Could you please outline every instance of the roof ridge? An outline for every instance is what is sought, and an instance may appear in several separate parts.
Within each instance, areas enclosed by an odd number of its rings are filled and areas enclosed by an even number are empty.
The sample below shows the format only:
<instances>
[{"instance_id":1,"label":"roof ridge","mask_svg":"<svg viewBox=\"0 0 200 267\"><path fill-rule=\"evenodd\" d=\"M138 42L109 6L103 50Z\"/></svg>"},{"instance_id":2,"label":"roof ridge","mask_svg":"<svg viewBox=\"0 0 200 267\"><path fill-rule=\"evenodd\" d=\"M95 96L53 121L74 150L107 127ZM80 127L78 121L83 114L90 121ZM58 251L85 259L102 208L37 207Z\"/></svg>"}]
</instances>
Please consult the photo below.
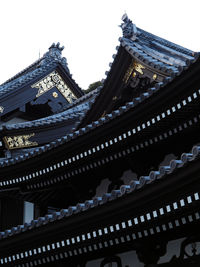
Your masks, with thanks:
<instances>
[{"instance_id":1,"label":"roof ridge","mask_svg":"<svg viewBox=\"0 0 200 267\"><path fill-rule=\"evenodd\" d=\"M122 27L123 37L132 41L136 42L139 40L139 36L143 37L146 39L155 40L161 44L173 49L184 54L194 57L196 54L197 53L193 51L182 46L172 42L164 38L158 36L142 29L133 24L132 19L131 21L126 13L122 16L122 24L120 25L121 29Z\"/></svg>"},{"instance_id":2,"label":"roof ridge","mask_svg":"<svg viewBox=\"0 0 200 267\"><path fill-rule=\"evenodd\" d=\"M4 82L0 85L0 87L3 86L8 83L18 78L24 74L28 71L33 67L34 67L38 64L40 63L41 59L41 58L37 60L33 63L27 67L23 69L23 70L19 72L15 75Z\"/></svg>"},{"instance_id":3,"label":"roof ridge","mask_svg":"<svg viewBox=\"0 0 200 267\"><path fill-rule=\"evenodd\" d=\"M25 73L23 76L20 76L1 86L0 87L0 96L5 95L3 94L8 93L12 91L17 88L21 88L21 86L28 82L37 77L37 75L41 75L56 64L55 60L48 63L48 64L41 66L41 68L34 69L30 72Z\"/></svg>"},{"instance_id":4,"label":"roof ridge","mask_svg":"<svg viewBox=\"0 0 200 267\"><path fill-rule=\"evenodd\" d=\"M36 69L53 62L57 62L61 63L61 64L68 73L69 73L69 71L67 61L65 57L62 57L62 51L64 48L64 46L60 47L60 43L58 42L57 44L53 43L49 48L49 49L41 58L37 60L26 68L21 71L6 81L0 85L0 90L10 83L24 75L30 73L28 72L33 71Z\"/></svg>"},{"instance_id":5,"label":"roof ridge","mask_svg":"<svg viewBox=\"0 0 200 267\"><path fill-rule=\"evenodd\" d=\"M164 38L160 37L156 35L146 31L140 28L136 28L139 30L139 34L145 37L147 37L151 39L153 39L157 41L161 44L163 44L170 48L172 48L179 52L183 53L187 55L192 56L194 57L196 53L196 52L193 51L180 45L170 41Z\"/></svg>"}]
</instances>

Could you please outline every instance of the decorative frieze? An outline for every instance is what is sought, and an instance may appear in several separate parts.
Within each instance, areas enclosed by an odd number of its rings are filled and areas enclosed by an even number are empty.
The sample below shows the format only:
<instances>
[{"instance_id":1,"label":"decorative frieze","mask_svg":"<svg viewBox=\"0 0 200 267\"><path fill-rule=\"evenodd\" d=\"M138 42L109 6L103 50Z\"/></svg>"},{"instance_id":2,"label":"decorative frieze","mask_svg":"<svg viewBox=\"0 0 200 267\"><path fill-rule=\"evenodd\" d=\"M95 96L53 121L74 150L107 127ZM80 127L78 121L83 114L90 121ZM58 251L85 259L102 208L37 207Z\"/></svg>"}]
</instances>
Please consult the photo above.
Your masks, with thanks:
<instances>
[{"instance_id":1,"label":"decorative frieze","mask_svg":"<svg viewBox=\"0 0 200 267\"><path fill-rule=\"evenodd\" d=\"M7 136L3 137L4 142L7 149L17 149L27 147L37 146L38 144L38 143L34 141L30 141L29 139L35 135L33 132L32 134L16 136Z\"/></svg>"},{"instance_id":2,"label":"decorative frieze","mask_svg":"<svg viewBox=\"0 0 200 267\"><path fill-rule=\"evenodd\" d=\"M42 95L53 88L56 87L58 90L65 98L69 103L72 103L74 98L75 100L76 98L76 96L72 93L70 89L62 78L57 71L53 71L53 72L49 74L41 80L31 86L33 88L37 88L38 90L36 97L38 97Z\"/></svg>"},{"instance_id":3,"label":"decorative frieze","mask_svg":"<svg viewBox=\"0 0 200 267\"><path fill-rule=\"evenodd\" d=\"M151 66L144 65L140 63L134 59L133 58L125 73L123 78L123 82L127 85L130 81L131 82L137 83L137 80L140 79L146 78L150 79L150 82L162 82L168 75L165 74L160 71L150 67Z\"/></svg>"}]
</instances>

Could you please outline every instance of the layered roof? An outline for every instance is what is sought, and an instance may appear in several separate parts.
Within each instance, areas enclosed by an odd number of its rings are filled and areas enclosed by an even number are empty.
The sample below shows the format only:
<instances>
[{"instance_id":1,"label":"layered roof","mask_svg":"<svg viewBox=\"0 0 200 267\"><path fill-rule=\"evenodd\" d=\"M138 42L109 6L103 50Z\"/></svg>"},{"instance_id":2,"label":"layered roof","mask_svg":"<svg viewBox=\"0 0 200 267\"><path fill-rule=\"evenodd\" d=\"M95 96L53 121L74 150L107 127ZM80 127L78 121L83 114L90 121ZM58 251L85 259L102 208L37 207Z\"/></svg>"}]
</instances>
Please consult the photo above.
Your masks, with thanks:
<instances>
[{"instance_id":1,"label":"layered roof","mask_svg":"<svg viewBox=\"0 0 200 267\"><path fill-rule=\"evenodd\" d=\"M105 94L108 89L108 84L114 84L113 77L116 76L116 69L121 60L116 60L117 57L127 56L127 52L124 50L119 51L114 61L103 87L83 97L87 101L82 104L78 104L81 99L74 103L73 107L62 113L31 122L5 126L5 133L9 135L13 132L22 132L22 130L28 131L29 126L32 132L37 129L40 130L47 125L53 127L57 127L58 138L51 140L44 145L29 151L25 151L15 157L3 160L0 163L3 172L4 166L7 173L9 167L18 163L28 162L29 159L34 158L40 160L40 156L47 156L58 151L63 151L70 146L70 152L77 140L84 140L94 132L98 132L98 128L108 129L110 124L117 125L122 122L125 117L130 118L130 116L135 118L133 121L134 127L126 130L119 135L122 141L144 132L144 137L149 128L154 127L155 122L159 123L163 120L166 121L169 114L175 114L188 106L189 113L191 103L190 99L194 98L194 102L199 93L194 92L185 100L180 98L180 94L185 91L184 85L184 79L189 80L191 76L195 76L199 69L199 65L198 54L155 36L138 29L133 31L130 35L127 35L128 29L135 27L129 19L125 16L122 26L124 34L122 43L127 42L131 43L135 48L138 43L145 45L143 51L148 52L147 45L156 51L157 46L153 47L157 42L161 45L165 44L166 48L163 53L163 57L160 58L159 62L166 61L167 54L170 72L160 81L155 81L154 85L147 88L145 92L141 92L137 97L131 99L131 101L108 114L104 114L101 118L90 123L83 127L88 119L94 119L93 113L99 105L104 105L108 98L113 96L112 89L110 96L106 98ZM76 153L76 145L74 148L73 154L68 157L65 156L65 160L56 161L55 166L61 167L66 165L68 166L81 159L83 154L88 156L115 144L114 137L109 140L110 130L108 134L107 141L102 143L96 144L95 139L94 148L91 142L87 148L85 144L79 146L85 150L80 153ZM67 122L64 127L67 127L69 120L73 119L73 123L70 127L70 134L63 135L63 131L59 131L59 123ZM152 106L154 102L154 110L150 119L145 122L138 123L138 118L144 119L147 114L146 110ZM46 165L35 173L45 174L48 172L57 168L52 168L52 163ZM1 187L12 187L12 179L9 178L10 183L2 177ZM167 95L177 101L170 107L165 100ZM21 179L28 182L33 173L32 172L25 177L18 177L14 184ZM141 58L141 54L136 58L145 61L145 57ZM143 110L137 119L138 110ZM158 111L162 106L162 112L158 116ZM126 68L123 73L123 77L127 70ZM101 102L104 95L105 101ZM159 99L156 104L154 99ZM137 68L131 71L138 71ZM100 136L104 138L104 133ZM190 64L187 62L190 58ZM174 62L172 59L174 54ZM123 44L120 49L123 49ZM152 69L151 63L149 66ZM136 59L134 55L133 59Z\"/></svg>"},{"instance_id":2,"label":"layered roof","mask_svg":"<svg viewBox=\"0 0 200 267\"><path fill-rule=\"evenodd\" d=\"M180 75L181 73L178 75L165 78L162 82L156 84L155 87L149 88L146 92L141 94L139 97L132 99L132 101L127 103L123 106L118 109L113 111L109 114L106 114L97 120L91 123L86 126L72 132L68 135L63 136L60 138L53 141L46 145L36 149L35 152L25 153L15 158L11 159L6 159L0 162L0 166L4 167L26 160L44 152L55 148L63 145L66 143L72 142L79 137L85 135L99 127L101 127L106 124L114 120L120 120L123 115L131 111L137 111L136 109L138 106L142 108L143 103L151 105L151 99L154 103L154 94L159 97L163 94L165 99L165 95L174 90L174 86L177 86L175 77ZM49 118L50 120L56 117L62 120L62 114L67 114L74 110L67 110L67 111L47 118L36 121L19 124L11 125L6 126L7 130L11 129L12 130L18 128L30 126L35 125L49 124ZM85 115L86 117L93 107L98 103L101 93L104 89L104 87L100 90L100 95L96 94L96 92L93 92L97 100L91 99L90 108L85 109L86 113L83 114L83 121ZM185 75L186 77L186 72L183 72L182 77L176 81L181 84ZM198 72L199 64L194 65L194 73ZM172 88L167 92L162 91L168 86ZM147 125L144 129L147 127L151 127L153 123L147 124ZM161 116L161 118L157 120L159 121L166 118ZM136 133L137 131L137 127L143 128L142 125L136 127ZM80 120L77 127L81 124ZM187 75L191 75L189 71ZM179 111L179 107L175 110ZM186 105L182 103L183 107ZM190 101L187 102L190 104Z\"/></svg>"},{"instance_id":3,"label":"layered roof","mask_svg":"<svg viewBox=\"0 0 200 267\"><path fill-rule=\"evenodd\" d=\"M109 202L125 196L125 195L134 194L138 190L143 190L143 188L153 183L161 183L160 179L170 179L171 176L175 174L179 171L185 168L190 166L194 161L200 161L200 146L194 146L189 153L182 153L180 159L175 159L171 160L169 165L160 166L159 170L151 171L148 175L140 176L137 180L133 180L128 184L123 185L119 188L110 192L106 193L101 196L95 197L90 200L86 200L85 203L79 203L75 206L60 210L53 213L37 219L23 225L17 227L13 227L12 229L0 232L0 239L4 239L19 233L28 231L43 225L45 225L54 221L63 219L77 213L86 211L89 209L97 207L99 205L103 205Z\"/></svg>"},{"instance_id":4,"label":"layered roof","mask_svg":"<svg viewBox=\"0 0 200 267\"><path fill-rule=\"evenodd\" d=\"M87 115L80 125L82 127L95 120L104 114L108 113L127 102L132 100L133 96L138 97L143 93L148 92L149 87L158 87L167 81L173 79L191 66L199 57L199 53L192 51L136 27L125 13L121 27L123 32L123 36L119 38L120 46L116 46L117 52L113 57L114 61L108 65L110 65L110 71L105 72L107 77L104 81L104 85L95 103L88 112ZM123 100L123 92L125 96Z\"/></svg>"},{"instance_id":5,"label":"layered roof","mask_svg":"<svg viewBox=\"0 0 200 267\"><path fill-rule=\"evenodd\" d=\"M180 159L171 161L169 166L163 166L157 171L151 171L149 175L140 177L138 181L132 180L129 185L124 185L119 189L76 205L52 214L48 214L44 216L23 225L19 225L0 233L0 246L2 255L0 259L2 265L8 266L17 264L22 267L24 263L30 266L66 259L76 259L81 260L82 255L94 253L97 251L97 255L111 248L116 251L126 243L131 244L131 248L137 248L141 241L164 236L165 240L170 239L174 234L177 228L187 231L186 223L195 226L200 217L198 207L200 194L194 186L197 182L198 178L200 147L193 146L191 153L183 153ZM165 197L159 204L155 196L160 194L160 186ZM174 191L181 188L182 194L174 195ZM34 246L31 246L28 239L34 240ZM99 220L100 215L104 217L104 221ZM193 179L187 179L189 173ZM20 242L21 246L15 246ZM188 186L190 189L189 193L187 190ZM186 193L183 198L183 192ZM191 190L191 183L193 186Z\"/></svg>"},{"instance_id":6,"label":"layered roof","mask_svg":"<svg viewBox=\"0 0 200 267\"><path fill-rule=\"evenodd\" d=\"M7 148L10 149L18 149L23 148L23 145L20 146L19 144L15 145L13 143L13 137L19 136L23 136L31 134L34 134L34 136L31 140L35 145L40 146L46 144L74 131L77 126L85 115L98 92L98 90L95 90L90 93L81 97L77 100L70 104L66 110L62 112L36 120L18 123L3 125L1 130L0 135L3 139ZM7 141L10 140L11 144Z\"/></svg>"},{"instance_id":7,"label":"layered roof","mask_svg":"<svg viewBox=\"0 0 200 267\"><path fill-rule=\"evenodd\" d=\"M9 135L37 131L41 134L42 130L46 129L46 133L50 133L54 127L60 137L55 136L53 141L47 138L47 143L27 151L22 151L21 155L0 161L0 193L14 194L17 198L28 193L33 194L33 199L39 198L43 202L43 193L47 193L46 199L57 197L47 189L51 186L56 192L56 184L64 185L92 169L92 174L97 173L103 165L113 163L118 164L117 160L167 140L167 145L162 147L164 151L158 151L162 155L167 153L169 147L173 147L181 135L182 141L189 136L191 140L187 140L188 145L198 140L198 134L200 115L199 101L200 95L200 80L198 76L200 69L199 54L189 50L139 29L124 15L122 24L123 36L120 40L120 47L105 81L103 87L77 100L61 113L30 122L4 126L4 134ZM98 250L112 248L127 242L136 242L153 236L164 234L167 241L166 231L171 233L176 227L180 226L187 230L185 224L195 223L200 217L198 210L199 193L198 188L198 180L200 147L195 145L190 153L185 153L178 159L172 160L169 165L162 166L157 170L123 185L118 189L86 201L69 207L0 233L2 257L0 262L5 265L14 264L31 266L65 258L73 258ZM47 59L53 53L59 58L60 46L52 46ZM136 91L133 95L123 98L123 92L131 88ZM83 187L88 181L80 179L75 184L83 190L88 187ZM39 62L23 72L22 76L29 75ZM9 84L21 78L20 74L4 84ZM145 160L152 161L157 156L155 152L150 158L149 153ZM117 105L112 104L115 97L120 99ZM34 237L34 248L28 240ZM148 80L144 87L139 82ZM17 248L18 242L22 242L23 247ZM161 197L162 201L158 203L156 195ZM88 220L91 225L91 231L88 230ZM8 250L12 245L12 255ZM137 78L138 85L133 85ZM49 239L42 238L45 234ZM179 148L184 145L180 142ZM100 217L105 219L99 222Z\"/></svg>"}]
</instances>

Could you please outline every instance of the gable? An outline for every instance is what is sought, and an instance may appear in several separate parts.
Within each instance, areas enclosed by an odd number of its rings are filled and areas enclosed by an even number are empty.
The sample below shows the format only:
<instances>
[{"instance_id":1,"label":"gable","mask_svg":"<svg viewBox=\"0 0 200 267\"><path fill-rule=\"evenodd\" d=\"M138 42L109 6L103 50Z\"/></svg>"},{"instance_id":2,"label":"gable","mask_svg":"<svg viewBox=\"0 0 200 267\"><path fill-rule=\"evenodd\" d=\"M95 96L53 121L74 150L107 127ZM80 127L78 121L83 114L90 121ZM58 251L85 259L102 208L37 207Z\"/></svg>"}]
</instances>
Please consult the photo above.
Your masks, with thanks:
<instances>
[{"instance_id":1,"label":"gable","mask_svg":"<svg viewBox=\"0 0 200 267\"><path fill-rule=\"evenodd\" d=\"M82 91L74 80L73 80L68 68L66 60L61 54L63 47L61 47L59 43L52 45L47 53L45 53L43 57L15 76L0 86L0 115L1 121L5 122L13 118L22 118L26 120L32 120L52 115L53 114L65 110L71 102L83 95Z\"/></svg>"},{"instance_id":2,"label":"gable","mask_svg":"<svg viewBox=\"0 0 200 267\"><path fill-rule=\"evenodd\" d=\"M56 88L64 97L69 103L71 103L77 98L75 95L66 83L59 73L55 70L46 76L42 79L31 86L33 88L37 88L38 90L36 97L37 98L44 94L52 89ZM57 98L58 96L57 92L53 92L52 94L54 98Z\"/></svg>"}]
</instances>

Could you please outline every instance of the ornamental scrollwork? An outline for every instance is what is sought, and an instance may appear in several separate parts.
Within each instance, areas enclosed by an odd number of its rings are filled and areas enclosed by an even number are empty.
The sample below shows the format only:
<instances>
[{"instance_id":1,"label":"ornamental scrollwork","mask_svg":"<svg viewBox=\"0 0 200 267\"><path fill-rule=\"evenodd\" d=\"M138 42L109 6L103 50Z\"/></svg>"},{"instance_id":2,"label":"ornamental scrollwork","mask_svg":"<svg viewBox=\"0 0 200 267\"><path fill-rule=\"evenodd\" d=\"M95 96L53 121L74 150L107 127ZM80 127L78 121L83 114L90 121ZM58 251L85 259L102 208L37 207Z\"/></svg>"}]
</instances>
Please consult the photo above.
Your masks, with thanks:
<instances>
[{"instance_id":1,"label":"ornamental scrollwork","mask_svg":"<svg viewBox=\"0 0 200 267\"><path fill-rule=\"evenodd\" d=\"M144 74L143 69L145 69L145 67L141 64L138 62L134 60L133 60L129 66L124 76L123 80L126 84L127 83L130 77L134 77L136 76L136 72L134 71L136 71L142 75Z\"/></svg>"},{"instance_id":2,"label":"ornamental scrollwork","mask_svg":"<svg viewBox=\"0 0 200 267\"><path fill-rule=\"evenodd\" d=\"M146 68L141 64L137 62L135 62L134 65L134 69L141 74L145 74L143 72L143 68L144 69Z\"/></svg>"},{"instance_id":3,"label":"ornamental scrollwork","mask_svg":"<svg viewBox=\"0 0 200 267\"><path fill-rule=\"evenodd\" d=\"M3 137L4 143L5 141L5 147L6 145L7 149L16 149L28 147L37 146L38 144L38 143L34 141L30 141L29 139L35 135L33 132L32 134L16 136L7 136Z\"/></svg>"},{"instance_id":4,"label":"ornamental scrollwork","mask_svg":"<svg viewBox=\"0 0 200 267\"><path fill-rule=\"evenodd\" d=\"M179 257L180 259L189 258L196 256L200 256L200 248L199 250L200 240L199 235L195 236L192 236L185 239L181 244L180 257Z\"/></svg>"},{"instance_id":5,"label":"ornamental scrollwork","mask_svg":"<svg viewBox=\"0 0 200 267\"><path fill-rule=\"evenodd\" d=\"M64 81L57 71L54 71L48 75L41 80L31 86L33 88L37 88L38 90L36 97L38 97L42 95L53 88L54 87L56 87L58 90L65 98L69 103L72 103L74 99L76 99L75 95L72 93L70 89Z\"/></svg>"},{"instance_id":6,"label":"ornamental scrollwork","mask_svg":"<svg viewBox=\"0 0 200 267\"><path fill-rule=\"evenodd\" d=\"M191 266L190 264L194 265L195 266L200 266L195 264L199 264L200 252L200 236L198 233L194 236L191 236L182 241L180 245L180 254L179 256L175 255L172 257L167 266Z\"/></svg>"}]
</instances>

